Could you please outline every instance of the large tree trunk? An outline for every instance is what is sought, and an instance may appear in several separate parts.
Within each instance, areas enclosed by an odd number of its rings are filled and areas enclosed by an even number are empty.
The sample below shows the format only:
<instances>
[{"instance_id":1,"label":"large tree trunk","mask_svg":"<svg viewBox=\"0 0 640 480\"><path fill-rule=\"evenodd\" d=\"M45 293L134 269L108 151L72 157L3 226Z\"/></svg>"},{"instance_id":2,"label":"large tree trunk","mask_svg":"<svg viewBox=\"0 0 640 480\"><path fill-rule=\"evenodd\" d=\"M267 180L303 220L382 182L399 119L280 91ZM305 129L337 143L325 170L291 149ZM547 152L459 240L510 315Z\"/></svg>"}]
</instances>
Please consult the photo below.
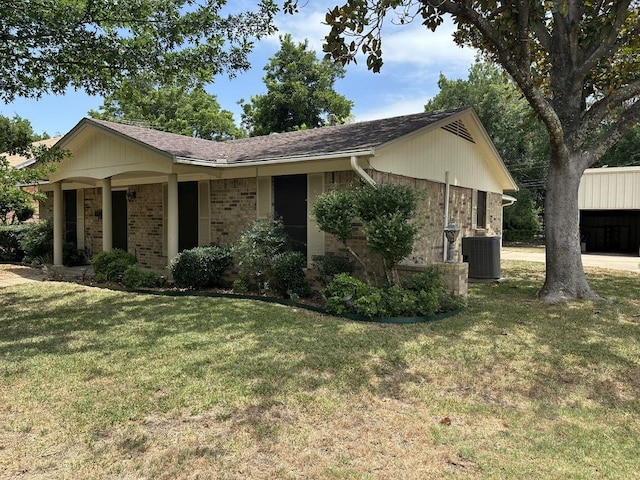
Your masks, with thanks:
<instances>
[{"instance_id":1,"label":"large tree trunk","mask_svg":"<svg viewBox=\"0 0 640 480\"><path fill-rule=\"evenodd\" d=\"M579 222L578 189L583 170L579 166L579 159L570 154L565 159L553 158L549 166L545 204L546 268L546 281L538 295L546 302L553 303L574 299L599 299L598 295L588 285L584 272L581 256Z\"/></svg>"}]
</instances>

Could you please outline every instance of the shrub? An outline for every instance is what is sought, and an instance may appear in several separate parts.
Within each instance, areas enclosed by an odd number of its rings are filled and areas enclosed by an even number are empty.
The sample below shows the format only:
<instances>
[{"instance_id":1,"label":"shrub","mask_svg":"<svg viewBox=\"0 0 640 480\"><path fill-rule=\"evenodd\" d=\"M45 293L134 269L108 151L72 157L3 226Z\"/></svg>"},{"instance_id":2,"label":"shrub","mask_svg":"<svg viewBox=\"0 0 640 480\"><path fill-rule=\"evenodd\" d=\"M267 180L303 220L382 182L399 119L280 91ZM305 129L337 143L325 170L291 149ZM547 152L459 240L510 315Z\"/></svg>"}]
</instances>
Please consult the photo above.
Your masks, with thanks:
<instances>
[{"instance_id":1,"label":"shrub","mask_svg":"<svg viewBox=\"0 0 640 480\"><path fill-rule=\"evenodd\" d=\"M427 271L412 275L406 278L403 282L404 287L417 293L418 309L420 315L428 316L438 312L445 312L460 309L466 307L466 300L462 297L451 294L445 290L442 278L442 273L437 269L432 267Z\"/></svg>"},{"instance_id":2,"label":"shrub","mask_svg":"<svg viewBox=\"0 0 640 480\"><path fill-rule=\"evenodd\" d=\"M243 275L257 283L259 287L264 281L275 255L286 250L289 244L289 239L281 220L267 219L257 219L250 226L241 233L233 248L233 252Z\"/></svg>"},{"instance_id":3,"label":"shrub","mask_svg":"<svg viewBox=\"0 0 640 480\"><path fill-rule=\"evenodd\" d=\"M383 290L374 287L370 289L367 294L355 299L353 302L353 312L359 315L369 318L387 316L385 293Z\"/></svg>"},{"instance_id":4,"label":"shrub","mask_svg":"<svg viewBox=\"0 0 640 480\"><path fill-rule=\"evenodd\" d=\"M5 261L18 262L23 260L25 253L21 245L23 238L30 227L28 224L20 224L18 225L0 225L0 260Z\"/></svg>"},{"instance_id":5,"label":"shrub","mask_svg":"<svg viewBox=\"0 0 640 480\"><path fill-rule=\"evenodd\" d=\"M417 292L424 291L436 291L439 295L444 293L444 286L442 278L442 273L434 267L432 267L422 272L407 276L402 282L402 286L407 289Z\"/></svg>"},{"instance_id":6,"label":"shrub","mask_svg":"<svg viewBox=\"0 0 640 480\"><path fill-rule=\"evenodd\" d=\"M394 286L384 289L368 286L364 283L346 274L338 274L330 284L325 299L325 308L329 313L340 314L357 314L368 318L377 317L391 317L430 316L438 312L443 312L458 309L464 307L464 299L452 295L446 294L442 285L440 272L434 269L423 273L414 275L405 280L405 288L398 286Z\"/></svg>"},{"instance_id":7,"label":"shrub","mask_svg":"<svg viewBox=\"0 0 640 480\"><path fill-rule=\"evenodd\" d=\"M353 303L357 299L367 295L373 289L363 282L347 274L342 273L335 276L334 280L330 283L326 297L325 309L330 313L342 314L354 312Z\"/></svg>"},{"instance_id":8,"label":"shrub","mask_svg":"<svg viewBox=\"0 0 640 480\"><path fill-rule=\"evenodd\" d=\"M408 317L415 316L419 310L418 305L419 303L418 296L415 292L396 286L392 286L385 291L386 314L391 317Z\"/></svg>"},{"instance_id":9,"label":"shrub","mask_svg":"<svg viewBox=\"0 0 640 480\"><path fill-rule=\"evenodd\" d=\"M220 284L225 271L231 266L233 262L230 248L218 246L209 246L205 247L197 247L182 252L170 262L169 268L173 276L176 283L181 286L192 288L198 288Z\"/></svg>"},{"instance_id":10,"label":"shrub","mask_svg":"<svg viewBox=\"0 0 640 480\"><path fill-rule=\"evenodd\" d=\"M27 201L27 202L19 206L17 206L14 212L16 218L20 223L25 222L33 217L35 213L35 208L31 201Z\"/></svg>"},{"instance_id":11,"label":"shrub","mask_svg":"<svg viewBox=\"0 0 640 480\"><path fill-rule=\"evenodd\" d=\"M122 283L125 287L130 289L147 288L152 288L158 286L159 282L159 277L155 272L141 269L138 265L129 265L126 269L122 278Z\"/></svg>"},{"instance_id":12,"label":"shrub","mask_svg":"<svg viewBox=\"0 0 640 480\"><path fill-rule=\"evenodd\" d=\"M235 280L234 280L232 288L235 293L244 294L248 292L249 290L249 283L246 278L240 278Z\"/></svg>"},{"instance_id":13,"label":"shrub","mask_svg":"<svg viewBox=\"0 0 640 480\"><path fill-rule=\"evenodd\" d=\"M128 267L135 264L136 260L134 255L128 252L118 249L114 249L107 252L102 252L98 254L92 259L91 263L94 269L95 275L95 280L99 282L105 281L112 282L121 282L124 275Z\"/></svg>"},{"instance_id":14,"label":"shrub","mask_svg":"<svg viewBox=\"0 0 640 480\"><path fill-rule=\"evenodd\" d=\"M293 251L286 251L275 256L272 263L273 267L271 275L271 285L274 290L281 295L308 297L311 293L310 288L304 270L306 266L306 258L301 252Z\"/></svg>"},{"instance_id":15,"label":"shrub","mask_svg":"<svg viewBox=\"0 0 640 480\"><path fill-rule=\"evenodd\" d=\"M352 274L354 269L354 264L351 259L341 256L333 254L329 254L327 255L315 255L312 257L313 267L319 275L315 278L325 286L326 286L333 280L335 276L341 273Z\"/></svg>"},{"instance_id":16,"label":"shrub","mask_svg":"<svg viewBox=\"0 0 640 480\"><path fill-rule=\"evenodd\" d=\"M416 293L417 296L416 313L421 316L430 316L440 311L444 311L440 307L440 301L442 297L438 291L432 290L428 291L426 290L422 290Z\"/></svg>"},{"instance_id":17,"label":"shrub","mask_svg":"<svg viewBox=\"0 0 640 480\"><path fill-rule=\"evenodd\" d=\"M68 267L80 265L84 265L86 262L86 258L83 253L79 251L73 243L69 242L65 242L63 245L63 264Z\"/></svg>"},{"instance_id":18,"label":"shrub","mask_svg":"<svg viewBox=\"0 0 640 480\"><path fill-rule=\"evenodd\" d=\"M53 255L53 227L51 221L46 220L29 224L20 242L21 247L25 253L24 262L35 264L51 263Z\"/></svg>"}]
</instances>

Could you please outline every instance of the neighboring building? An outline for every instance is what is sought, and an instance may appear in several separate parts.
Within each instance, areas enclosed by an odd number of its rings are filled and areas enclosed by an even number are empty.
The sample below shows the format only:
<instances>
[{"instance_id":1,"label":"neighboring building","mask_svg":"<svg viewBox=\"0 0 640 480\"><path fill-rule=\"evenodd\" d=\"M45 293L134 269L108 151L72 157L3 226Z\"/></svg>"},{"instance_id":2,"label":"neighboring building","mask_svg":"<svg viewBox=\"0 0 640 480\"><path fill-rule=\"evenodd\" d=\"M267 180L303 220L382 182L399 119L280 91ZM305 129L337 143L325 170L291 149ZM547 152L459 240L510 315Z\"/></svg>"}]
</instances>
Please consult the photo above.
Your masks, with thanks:
<instances>
[{"instance_id":1,"label":"neighboring building","mask_svg":"<svg viewBox=\"0 0 640 480\"><path fill-rule=\"evenodd\" d=\"M582 246L588 252L634 253L638 253L640 248L640 166L635 167L611 167L587 169L582 177L579 190L580 225Z\"/></svg>"},{"instance_id":2,"label":"neighboring building","mask_svg":"<svg viewBox=\"0 0 640 480\"><path fill-rule=\"evenodd\" d=\"M36 162L36 159L18 154L10 155L6 154L2 154L7 160L9 164L13 167L18 168L24 168L33 164ZM33 147L44 146L50 148L54 146L62 137L59 136L39 141L33 143Z\"/></svg>"},{"instance_id":3,"label":"neighboring building","mask_svg":"<svg viewBox=\"0 0 640 480\"><path fill-rule=\"evenodd\" d=\"M161 271L179 251L199 245L232 243L255 218L281 217L299 249L306 253L310 263L312 255L341 251L340 242L320 231L310 213L317 196L332 189L353 188L365 182L409 184L424 194L418 214L422 232L408 263L442 262L444 254L444 227L448 221L455 221L465 235L502 235L502 192L518 189L472 108L427 114L423 113L387 119L221 142L198 139L139 127L83 118L58 144L72 153L41 188L49 191L44 208L54 219L54 263L61 264L63 240L71 241L91 255L117 247L135 253L141 266ZM356 248L364 252L364 238L355 238Z\"/></svg>"},{"instance_id":4,"label":"neighboring building","mask_svg":"<svg viewBox=\"0 0 640 480\"><path fill-rule=\"evenodd\" d=\"M17 154L10 155L6 153L0 154L0 156L4 157L8 162L10 166L19 169L26 168L32 165L36 162L35 158ZM44 146L50 148L54 146L62 137L55 137L39 141L33 143L34 147ZM38 202L34 201L33 208L34 206L34 216L28 221L34 221L39 219L39 207ZM35 186L25 186L24 189L32 193L35 192ZM12 216L13 212L8 215Z\"/></svg>"}]
</instances>

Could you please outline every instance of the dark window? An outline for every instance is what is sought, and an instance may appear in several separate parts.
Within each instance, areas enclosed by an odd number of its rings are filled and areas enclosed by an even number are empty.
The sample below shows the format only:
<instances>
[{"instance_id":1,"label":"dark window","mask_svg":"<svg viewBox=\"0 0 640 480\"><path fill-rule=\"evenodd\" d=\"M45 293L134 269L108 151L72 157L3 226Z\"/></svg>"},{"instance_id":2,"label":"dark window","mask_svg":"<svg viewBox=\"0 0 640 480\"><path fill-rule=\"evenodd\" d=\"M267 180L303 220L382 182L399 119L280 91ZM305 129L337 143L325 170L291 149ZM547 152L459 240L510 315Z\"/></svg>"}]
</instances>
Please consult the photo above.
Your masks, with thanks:
<instances>
[{"instance_id":1,"label":"dark window","mask_svg":"<svg viewBox=\"0 0 640 480\"><path fill-rule=\"evenodd\" d=\"M487 193L484 191L477 191L477 219L476 223L478 228L486 228L486 221L487 199Z\"/></svg>"},{"instance_id":2,"label":"dark window","mask_svg":"<svg viewBox=\"0 0 640 480\"><path fill-rule=\"evenodd\" d=\"M65 227L65 233L64 240L77 246L77 190L65 190L63 194Z\"/></svg>"},{"instance_id":3,"label":"dark window","mask_svg":"<svg viewBox=\"0 0 640 480\"><path fill-rule=\"evenodd\" d=\"M126 191L112 191L112 248L127 251L128 247L128 216L127 193Z\"/></svg>"},{"instance_id":4,"label":"dark window","mask_svg":"<svg viewBox=\"0 0 640 480\"><path fill-rule=\"evenodd\" d=\"M305 256L307 253L307 174L291 175L274 177L274 214L275 218L282 218L287 233L290 237L293 249L302 252Z\"/></svg>"},{"instance_id":5,"label":"dark window","mask_svg":"<svg viewBox=\"0 0 640 480\"><path fill-rule=\"evenodd\" d=\"M198 190L198 182L182 182L178 184L179 216L179 251L187 250L198 246L198 227L199 213Z\"/></svg>"}]
</instances>

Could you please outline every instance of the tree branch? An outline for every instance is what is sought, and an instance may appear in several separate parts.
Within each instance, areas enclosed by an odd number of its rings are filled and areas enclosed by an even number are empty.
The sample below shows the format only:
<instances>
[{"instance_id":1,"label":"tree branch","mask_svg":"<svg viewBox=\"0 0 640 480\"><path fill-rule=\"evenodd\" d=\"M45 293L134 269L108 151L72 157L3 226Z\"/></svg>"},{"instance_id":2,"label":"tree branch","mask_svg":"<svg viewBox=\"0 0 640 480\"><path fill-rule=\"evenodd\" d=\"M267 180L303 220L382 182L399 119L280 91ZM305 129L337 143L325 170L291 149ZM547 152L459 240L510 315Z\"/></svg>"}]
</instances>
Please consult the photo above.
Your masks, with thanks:
<instances>
[{"instance_id":1,"label":"tree branch","mask_svg":"<svg viewBox=\"0 0 640 480\"><path fill-rule=\"evenodd\" d=\"M518 27L519 41L522 49L521 58L522 56L521 66L530 69L531 65L530 26L529 27L530 3L528 0L518 0Z\"/></svg>"},{"instance_id":2,"label":"tree branch","mask_svg":"<svg viewBox=\"0 0 640 480\"><path fill-rule=\"evenodd\" d=\"M608 129L588 151L594 157L588 166L592 165L596 161L614 145L620 140L624 134L637 124L640 117L640 98L633 103L633 105L625 110L618 121L615 122L610 129Z\"/></svg>"},{"instance_id":3,"label":"tree branch","mask_svg":"<svg viewBox=\"0 0 640 480\"><path fill-rule=\"evenodd\" d=\"M640 78L616 90L595 103L586 111L580 128L577 133L576 138L577 142L582 142L605 120L612 110L618 107L625 102L634 98L640 96Z\"/></svg>"},{"instance_id":4,"label":"tree branch","mask_svg":"<svg viewBox=\"0 0 640 480\"><path fill-rule=\"evenodd\" d=\"M606 57L610 57L620 46L617 42L618 35L628 16L631 0L623 0L613 3L616 9L614 19L614 21L602 27L604 30L603 35L598 35L584 50L584 58L577 72L579 78L584 79L597 64L601 60ZM637 26L632 33L636 35L640 33L640 26Z\"/></svg>"},{"instance_id":5,"label":"tree branch","mask_svg":"<svg viewBox=\"0 0 640 480\"><path fill-rule=\"evenodd\" d=\"M519 64L516 56L512 50L512 45L508 44L489 20L473 9L471 2L460 3L452 0L427 0L431 6L444 12L455 16L474 26L490 43L499 62L511 76L518 85L529 102L545 124L549 132L551 140L555 147L560 148L564 145L562 125L558 116L539 88L535 84L531 76L530 65Z\"/></svg>"}]
</instances>

